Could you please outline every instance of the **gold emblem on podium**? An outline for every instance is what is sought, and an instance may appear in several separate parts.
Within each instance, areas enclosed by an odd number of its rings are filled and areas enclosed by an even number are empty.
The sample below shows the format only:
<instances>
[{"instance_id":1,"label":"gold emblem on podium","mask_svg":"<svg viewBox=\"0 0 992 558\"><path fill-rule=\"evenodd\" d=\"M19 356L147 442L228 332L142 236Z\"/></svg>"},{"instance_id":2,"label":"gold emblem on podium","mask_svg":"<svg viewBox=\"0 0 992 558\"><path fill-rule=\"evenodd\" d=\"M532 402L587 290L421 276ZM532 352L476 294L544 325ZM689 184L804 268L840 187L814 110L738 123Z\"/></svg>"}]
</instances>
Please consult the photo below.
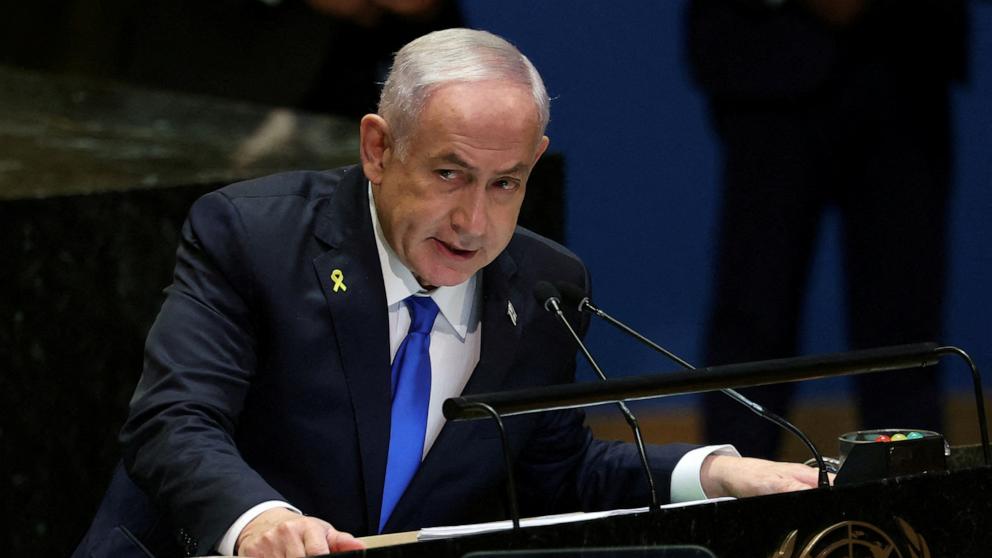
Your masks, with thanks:
<instances>
[{"instance_id":1,"label":"gold emblem on podium","mask_svg":"<svg viewBox=\"0 0 992 558\"><path fill-rule=\"evenodd\" d=\"M920 535L906 522L900 518L895 518L901 532L894 538L878 527L869 523L860 521L843 521L830 526L811 536L797 552L798 530L791 531L785 538L777 550L770 556L773 558L931 558L931 554L924 538Z\"/></svg>"}]
</instances>

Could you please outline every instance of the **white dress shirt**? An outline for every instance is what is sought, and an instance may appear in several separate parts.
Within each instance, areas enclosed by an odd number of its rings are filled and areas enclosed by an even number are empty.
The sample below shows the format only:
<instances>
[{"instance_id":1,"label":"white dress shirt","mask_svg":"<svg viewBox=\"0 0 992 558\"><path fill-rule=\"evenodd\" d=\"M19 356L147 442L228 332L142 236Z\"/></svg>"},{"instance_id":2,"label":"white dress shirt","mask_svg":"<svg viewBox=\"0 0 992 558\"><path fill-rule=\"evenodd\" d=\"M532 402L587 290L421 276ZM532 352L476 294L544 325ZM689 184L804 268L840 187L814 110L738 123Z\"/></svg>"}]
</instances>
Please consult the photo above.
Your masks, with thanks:
<instances>
[{"instance_id":1,"label":"white dress shirt","mask_svg":"<svg viewBox=\"0 0 992 558\"><path fill-rule=\"evenodd\" d=\"M411 321L409 310L402 301L412 295L430 296L441 310L430 333L431 389L424 445L424 456L428 452L445 422L442 412L444 399L459 396L479 361L481 348L481 274L475 274L464 283L450 287L438 287L428 292L420 285L410 270L406 268L384 238L372 197L370 188L370 206L377 248L383 276L389 320L390 363L407 335Z\"/></svg>"}]
</instances>

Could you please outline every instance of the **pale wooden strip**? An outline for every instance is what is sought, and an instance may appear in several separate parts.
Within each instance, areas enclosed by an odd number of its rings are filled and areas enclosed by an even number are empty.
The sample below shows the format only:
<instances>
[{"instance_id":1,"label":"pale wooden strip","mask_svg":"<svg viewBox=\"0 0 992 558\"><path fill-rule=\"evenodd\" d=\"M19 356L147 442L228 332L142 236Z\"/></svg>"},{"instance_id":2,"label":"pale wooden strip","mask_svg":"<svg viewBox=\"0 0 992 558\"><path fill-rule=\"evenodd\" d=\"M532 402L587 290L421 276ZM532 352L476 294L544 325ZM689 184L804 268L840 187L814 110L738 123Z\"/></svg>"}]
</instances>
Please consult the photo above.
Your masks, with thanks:
<instances>
[{"instance_id":1,"label":"pale wooden strip","mask_svg":"<svg viewBox=\"0 0 992 558\"><path fill-rule=\"evenodd\" d=\"M357 539L361 541L369 548L377 548L402 544L417 542L418 531L409 531L407 532L391 533L387 534L362 537Z\"/></svg>"}]
</instances>

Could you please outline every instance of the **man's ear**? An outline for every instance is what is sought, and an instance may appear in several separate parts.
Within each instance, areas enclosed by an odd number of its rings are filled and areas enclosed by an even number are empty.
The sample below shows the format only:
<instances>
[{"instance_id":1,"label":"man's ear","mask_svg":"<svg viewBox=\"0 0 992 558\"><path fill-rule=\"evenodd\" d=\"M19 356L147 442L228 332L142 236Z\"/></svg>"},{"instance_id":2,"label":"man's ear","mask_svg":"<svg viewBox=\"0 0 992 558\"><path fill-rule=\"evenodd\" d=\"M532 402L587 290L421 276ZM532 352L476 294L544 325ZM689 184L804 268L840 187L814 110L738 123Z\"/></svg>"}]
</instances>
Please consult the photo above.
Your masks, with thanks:
<instances>
[{"instance_id":1,"label":"man's ear","mask_svg":"<svg viewBox=\"0 0 992 558\"><path fill-rule=\"evenodd\" d=\"M383 118L375 114L367 114L362 118L360 126L360 156L365 176L374 184L381 183L385 167L393 153L392 139L388 125Z\"/></svg>"},{"instance_id":2,"label":"man's ear","mask_svg":"<svg viewBox=\"0 0 992 558\"><path fill-rule=\"evenodd\" d=\"M548 147L550 142L549 137L545 135L540 139L533 163L535 165Z\"/></svg>"}]
</instances>

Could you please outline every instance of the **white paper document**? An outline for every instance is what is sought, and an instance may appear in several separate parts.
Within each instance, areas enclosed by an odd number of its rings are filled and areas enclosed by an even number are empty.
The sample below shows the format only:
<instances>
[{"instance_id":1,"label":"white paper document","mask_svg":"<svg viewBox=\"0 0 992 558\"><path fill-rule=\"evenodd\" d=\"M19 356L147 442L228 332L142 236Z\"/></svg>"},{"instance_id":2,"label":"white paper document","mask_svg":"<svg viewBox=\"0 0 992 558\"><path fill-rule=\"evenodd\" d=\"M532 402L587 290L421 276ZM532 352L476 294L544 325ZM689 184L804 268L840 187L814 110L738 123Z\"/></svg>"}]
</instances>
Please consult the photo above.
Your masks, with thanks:
<instances>
[{"instance_id":1,"label":"white paper document","mask_svg":"<svg viewBox=\"0 0 992 558\"><path fill-rule=\"evenodd\" d=\"M512 521L507 520L493 522L464 525L427 528L420 530L417 536L418 541L441 539L506 530L512 529ZM607 517L649 512L648 506L639 508L624 509L596 512L577 512L520 519L521 527L545 526L591 520ZM706 503L733 500L733 496L716 498L662 505L662 509L685 507Z\"/></svg>"}]
</instances>

